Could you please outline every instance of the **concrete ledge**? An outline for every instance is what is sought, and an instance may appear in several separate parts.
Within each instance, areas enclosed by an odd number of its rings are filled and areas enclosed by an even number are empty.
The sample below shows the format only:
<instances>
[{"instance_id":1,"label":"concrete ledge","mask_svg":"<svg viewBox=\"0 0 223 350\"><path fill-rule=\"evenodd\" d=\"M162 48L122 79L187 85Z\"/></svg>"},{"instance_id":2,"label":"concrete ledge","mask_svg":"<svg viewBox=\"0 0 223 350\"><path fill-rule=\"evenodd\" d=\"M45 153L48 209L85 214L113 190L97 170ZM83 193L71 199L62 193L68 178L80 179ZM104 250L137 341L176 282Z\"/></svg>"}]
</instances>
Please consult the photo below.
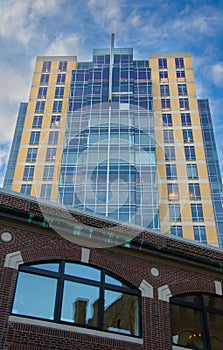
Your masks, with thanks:
<instances>
[{"instance_id":1,"label":"concrete ledge","mask_svg":"<svg viewBox=\"0 0 223 350\"><path fill-rule=\"evenodd\" d=\"M14 323L18 323L22 324L38 326L51 328L61 330L79 333L86 334L92 336L101 337L114 340L121 341L129 342L143 345L143 339L141 338L136 338L120 334L110 332L106 332L98 330L95 330L73 326L74 325L68 325L46 321L41 320L22 317L12 315L10 316L9 317L9 322Z\"/></svg>"}]
</instances>

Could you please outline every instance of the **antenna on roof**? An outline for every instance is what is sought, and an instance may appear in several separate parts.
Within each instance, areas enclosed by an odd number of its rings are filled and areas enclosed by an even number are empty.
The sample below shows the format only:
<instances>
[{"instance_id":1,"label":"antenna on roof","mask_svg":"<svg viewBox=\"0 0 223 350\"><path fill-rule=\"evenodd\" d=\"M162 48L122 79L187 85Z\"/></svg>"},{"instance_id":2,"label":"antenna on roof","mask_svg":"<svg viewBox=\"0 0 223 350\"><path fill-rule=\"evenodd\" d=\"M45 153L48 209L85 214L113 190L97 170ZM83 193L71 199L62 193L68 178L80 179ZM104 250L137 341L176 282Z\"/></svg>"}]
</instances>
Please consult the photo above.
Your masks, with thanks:
<instances>
[{"instance_id":1,"label":"antenna on roof","mask_svg":"<svg viewBox=\"0 0 223 350\"><path fill-rule=\"evenodd\" d=\"M112 68L113 64L114 50L114 33L111 34L110 45L110 59L109 76L109 95L108 102L109 106L111 106L112 100Z\"/></svg>"}]
</instances>

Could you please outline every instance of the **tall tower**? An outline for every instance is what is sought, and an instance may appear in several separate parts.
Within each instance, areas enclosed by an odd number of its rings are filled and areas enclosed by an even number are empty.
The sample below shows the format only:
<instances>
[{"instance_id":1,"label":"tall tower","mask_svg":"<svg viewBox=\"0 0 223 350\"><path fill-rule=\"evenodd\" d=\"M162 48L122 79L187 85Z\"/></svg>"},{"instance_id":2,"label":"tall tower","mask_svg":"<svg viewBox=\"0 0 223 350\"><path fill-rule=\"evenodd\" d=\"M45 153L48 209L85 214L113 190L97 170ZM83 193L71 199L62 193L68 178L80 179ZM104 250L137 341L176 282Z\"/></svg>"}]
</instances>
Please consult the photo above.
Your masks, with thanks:
<instances>
[{"instance_id":1,"label":"tall tower","mask_svg":"<svg viewBox=\"0 0 223 350\"><path fill-rule=\"evenodd\" d=\"M221 189L219 164L217 154L214 161L219 173L214 186L210 173L210 164L207 160L207 141L204 136L201 111L196 94L191 55L188 53L152 54L149 60L133 60L133 48L114 48L114 37L112 34L110 49L94 49L92 62L78 62L77 56L59 57L37 57L29 101L20 112L4 184L5 188L42 198L60 202L69 207L75 207L164 232L215 245L223 244L223 239L220 234L222 221L219 217L221 210L220 193L216 201L216 188ZM216 154L215 142L212 146Z\"/></svg>"}]
</instances>

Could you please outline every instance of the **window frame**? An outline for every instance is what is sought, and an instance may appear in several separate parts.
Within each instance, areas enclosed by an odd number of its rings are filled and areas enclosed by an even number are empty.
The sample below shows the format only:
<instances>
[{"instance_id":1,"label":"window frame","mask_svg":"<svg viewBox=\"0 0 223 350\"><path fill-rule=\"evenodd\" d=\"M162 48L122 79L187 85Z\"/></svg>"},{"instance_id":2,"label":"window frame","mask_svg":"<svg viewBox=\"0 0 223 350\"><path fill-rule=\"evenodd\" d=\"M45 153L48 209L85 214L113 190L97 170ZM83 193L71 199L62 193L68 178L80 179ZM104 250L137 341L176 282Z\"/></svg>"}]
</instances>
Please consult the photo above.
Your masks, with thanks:
<instances>
[{"instance_id":1,"label":"window frame","mask_svg":"<svg viewBox=\"0 0 223 350\"><path fill-rule=\"evenodd\" d=\"M33 119L32 128L33 128L37 129L42 127L43 116L41 115L39 116L34 116Z\"/></svg>"},{"instance_id":2,"label":"window frame","mask_svg":"<svg viewBox=\"0 0 223 350\"><path fill-rule=\"evenodd\" d=\"M191 211L192 221L195 222L204 222L203 208L201 203L195 203L191 204Z\"/></svg>"},{"instance_id":3,"label":"window frame","mask_svg":"<svg viewBox=\"0 0 223 350\"><path fill-rule=\"evenodd\" d=\"M54 260L50 261L33 262L29 264L20 265L17 277L13 301L11 309L11 314L20 317L27 317L33 319L39 319L46 320L49 322L60 324L65 324L88 329L93 329L105 332L111 334L115 334L126 335L135 338L142 338L141 311L141 292L138 288L116 275L106 270L93 265L72 261L63 261ZM24 313L14 311L13 308L16 304L16 297L17 291L20 287L18 283L20 272L24 274L47 277L48 278L57 280L54 308L53 313L53 318L35 316L31 316ZM63 293L65 296L64 288L66 280L67 281L78 283L82 285L98 287L99 290L98 297L97 325L89 325L85 323L75 322L74 320L70 321L66 321L62 319ZM135 296L137 301L137 310L135 315L136 317L135 333L133 334L126 333L124 328L120 327L120 331L116 330L119 328L111 325L106 329L104 325L105 318L104 316L105 310L104 299L106 290L107 291L128 295ZM95 272L98 272L98 278L87 277L87 275L81 275L72 274L65 270L66 264L72 264L78 266L95 269ZM43 264L58 264L58 271L47 268L45 270Z\"/></svg>"},{"instance_id":4,"label":"window frame","mask_svg":"<svg viewBox=\"0 0 223 350\"><path fill-rule=\"evenodd\" d=\"M35 166L33 165L26 165L24 168L23 177L23 181L32 181L34 176Z\"/></svg>"},{"instance_id":5,"label":"window frame","mask_svg":"<svg viewBox=\"0 0 223 350\"><path fill-rule=\"evenodd\" d=\"M215 307L208 305L204 298L214 299L212 298L219 299L223 297L214 293L200 292L194 292L196 293L190 292L192 293L186 293L175 295L170 298L170 307L171 325L172 345L183 349L188 347L187 345L174 342L173 339L174 334L173 333L173 323L174 325L173 316L173 305L184 307L188 310L188 308L194 311L199 311L200 315L200 322L199 324L201 329L201 333L203 336L202 346L203 350L211 350L210 332L210 328L209 328L207 316L210 314L215 315L219 315L223 316L223 309ZM182 327L183 329L192 331L190 332L193 337L193 330L188 329L186 323ZM195 348L193 345L193 347L189 345L189 349ZM181 331L180 329L178 335ZM190 297L190 299L186 298Z\"/></svg>"}]
</instances>

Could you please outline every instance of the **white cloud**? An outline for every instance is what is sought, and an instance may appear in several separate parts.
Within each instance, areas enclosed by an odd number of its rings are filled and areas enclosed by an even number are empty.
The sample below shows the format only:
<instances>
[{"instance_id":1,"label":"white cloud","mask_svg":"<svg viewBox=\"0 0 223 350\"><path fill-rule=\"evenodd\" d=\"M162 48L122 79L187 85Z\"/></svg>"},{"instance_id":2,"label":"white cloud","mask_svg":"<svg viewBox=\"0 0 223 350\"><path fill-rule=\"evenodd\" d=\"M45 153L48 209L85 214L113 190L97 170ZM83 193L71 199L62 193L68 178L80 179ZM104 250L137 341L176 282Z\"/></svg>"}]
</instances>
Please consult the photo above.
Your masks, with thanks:
<instances>
[{"instance_id":1,"label":"white cloud","mask_svg":"<svg viewBox=\"0 0 223 350\"><path fill-rule=\"evenodd\" d=\"M32 38L37 37L38 34L37 27L42 16L49 16L57 12L63 0L40 0L36 1L24 0L1 0L0 19L1 17L0 35L5 38L11 37L16 40L23 44L28 44Z\"/></svg>"},{"instance_id":2,"label":"white cloud","mask_svg":"<svg viewBox=\"0 0 223 350\"><path fill-rule=\"evenodd\" d=\"M219 87L223 86L223 63L216 63L216 64L212 66L212 76L214 84Z\"/></svg>"},{"instance_id":3,"label":"white cloud","mask_svg":"<svg viewBox=\"0 0 223 350\"><path fill-rule=\"evenodd\" d=\"M84 39L84 35L80 36L79 34L74 34L74 33L70 35L66 35L66 36L61 34L51 43L50 47L46 50L45 55L52 56L56 55L61 56L70 56L68 55L74 56L72 55L78 56L79 61L80 60L86 60L91 59L91 52L88 51L90 50L85 49L83 43Z\"/></svg>"},{"instance_id":4,"label":"white cloud","mask_svg":"<svg viewBox=\"0 0 223 350\"><path fill-rule=\"evenodd\" d=\"M100 26L104 28L104 29L107 33L111 33L115 31L121 33L126 30L125 29L124 21L123 16L121 9L121 6L123 2L122 0L89 0L88 5L89 10L95 22L96 23Z\"/></svg>"}]
</instances>

